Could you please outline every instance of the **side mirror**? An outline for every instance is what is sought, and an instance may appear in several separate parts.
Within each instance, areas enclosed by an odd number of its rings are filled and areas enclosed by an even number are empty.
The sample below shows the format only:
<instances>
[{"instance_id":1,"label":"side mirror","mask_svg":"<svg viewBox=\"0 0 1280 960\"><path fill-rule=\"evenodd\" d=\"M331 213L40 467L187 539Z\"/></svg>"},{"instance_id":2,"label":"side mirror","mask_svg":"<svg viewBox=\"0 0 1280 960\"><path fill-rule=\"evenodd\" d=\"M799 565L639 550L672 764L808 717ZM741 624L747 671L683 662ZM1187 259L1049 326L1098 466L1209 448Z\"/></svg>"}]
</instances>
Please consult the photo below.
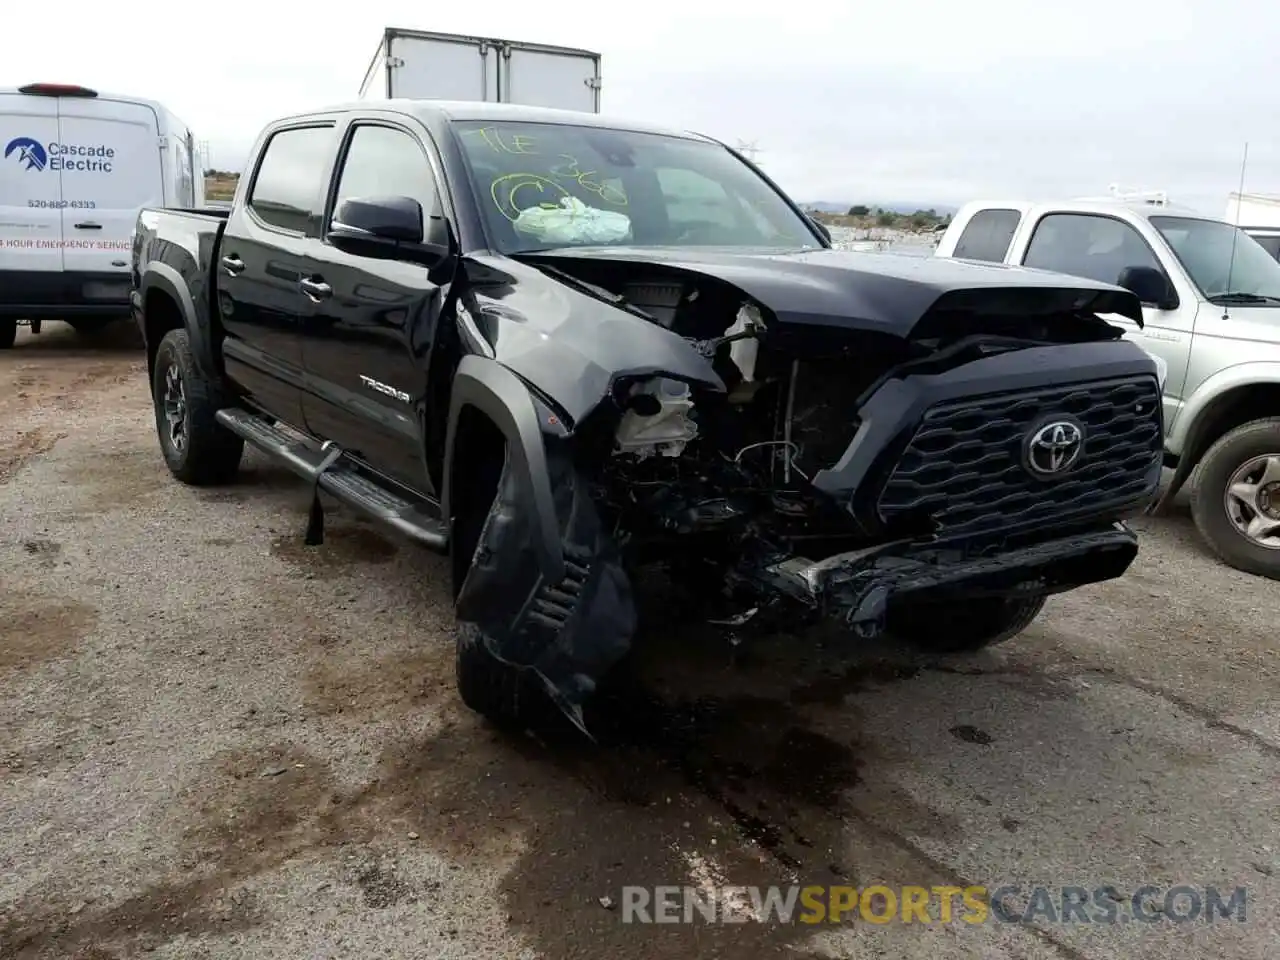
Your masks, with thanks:
<instances>
[{"instance_id":1,"label":"side mirror","mask_svg":"<svg viewBox=\"0 0 1280 960\"><path fill-rule=\"evenodd\" d=\"M831 233L826 225L812 216L807 216L812 224L823 237L829 245L832 241Z\"/></svg>"},{"instance_id":2,"label":"side mirror","mask_svg":"<svg viewBox=\"0 0 1280 960\"><path fill-rule=\"evenodd\" d=\"M325 238L336 247L358 255L405 260L432 267L455 253L454 237L447 219L442 216L425 217L420 202L402 195L349 198L339 205Z\"/></svg>"},{"instance_id":3,"label":"side mirror","mask_svg":"<svg viewBox=\"0 0 1280 960\"><path fill-rule=\"evenodd\" d=\"M1121 270L1117 284L1135 294L1143 304L1150 304L1161 310L1175 309L1179 304L1179 299L1169 279L1161 270L1148 266L1131 266Z\"/></svg>"}]
</instances>

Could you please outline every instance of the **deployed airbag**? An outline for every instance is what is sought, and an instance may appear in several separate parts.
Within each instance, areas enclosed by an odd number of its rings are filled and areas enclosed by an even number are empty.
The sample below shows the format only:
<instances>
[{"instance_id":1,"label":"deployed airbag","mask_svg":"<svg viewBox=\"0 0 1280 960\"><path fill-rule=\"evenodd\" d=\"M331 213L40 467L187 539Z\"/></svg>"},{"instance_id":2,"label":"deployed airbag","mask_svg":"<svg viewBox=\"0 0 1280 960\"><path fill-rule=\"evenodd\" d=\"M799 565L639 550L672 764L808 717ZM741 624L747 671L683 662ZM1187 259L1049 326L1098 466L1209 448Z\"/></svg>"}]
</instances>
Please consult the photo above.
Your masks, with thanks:
<instances>
[{"instance_id":1,"label":"deployed airbag","mask_svg":"<svg viewBox=\"0 0 1280 960\"><path fill-rule=\"evenodd\" d=\"M547 204L529 207L521 211L514 223L515 231L536 238L540 241L555 244L589 244L616 243L628 239L631 234L631 219L623 214L588 206L576 197L563 197L558 204Z\"/></svg>"}]
</instances>

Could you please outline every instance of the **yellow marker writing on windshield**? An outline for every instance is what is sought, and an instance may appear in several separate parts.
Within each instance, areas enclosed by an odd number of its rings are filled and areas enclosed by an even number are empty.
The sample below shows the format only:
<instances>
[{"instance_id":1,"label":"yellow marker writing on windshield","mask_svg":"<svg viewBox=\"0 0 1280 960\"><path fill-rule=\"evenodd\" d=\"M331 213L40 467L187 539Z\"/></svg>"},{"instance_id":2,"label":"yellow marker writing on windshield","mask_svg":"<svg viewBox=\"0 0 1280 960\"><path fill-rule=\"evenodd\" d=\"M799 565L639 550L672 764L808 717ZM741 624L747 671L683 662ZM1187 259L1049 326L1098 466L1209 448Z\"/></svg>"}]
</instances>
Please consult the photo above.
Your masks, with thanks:
<instances>
[{"instance_id":1,"label":"yellow marker writing on windshield","mask_svg":"<svg viewBox=\"0 0 1280 960\"><path fill-rule=\"evenodd\" d=\"M544 195L549 191L557 192L566 197L573 196L570 192L550 178L530 173L513 173L495 178L491 183L491 196L497 208L508 220L516 221L522 209L517 205L516 196L519 191L527 187L536 188Z\"/></svg>"},{"instance_id":2,"label":"yellow marker writing on windshield","mask_svg":"<svg viewBox=\"0 0 1280 960\"><path fill-rule=\"evenodd\" d=\"M500 130L494 127L484 127L473 130L465 131L463 135L479 135L494 152L522 155L536 155L535 142L531 137L521 134L511 135L509 144L504 138Z\"/></svg>"}]
</instances>

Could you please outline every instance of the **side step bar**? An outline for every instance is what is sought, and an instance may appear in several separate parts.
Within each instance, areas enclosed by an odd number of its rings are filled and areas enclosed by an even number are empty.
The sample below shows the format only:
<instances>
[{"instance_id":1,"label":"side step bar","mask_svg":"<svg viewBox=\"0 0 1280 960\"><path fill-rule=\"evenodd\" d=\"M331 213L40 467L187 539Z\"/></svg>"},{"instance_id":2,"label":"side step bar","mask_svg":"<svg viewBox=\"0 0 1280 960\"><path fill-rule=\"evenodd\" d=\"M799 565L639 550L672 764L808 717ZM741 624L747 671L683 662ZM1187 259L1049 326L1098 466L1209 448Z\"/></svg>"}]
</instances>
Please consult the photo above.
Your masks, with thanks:
<instances>
[{"instance_id":1,"label":"side step bar","mask_svg":"<svg viewBox=\"0 0 1280 960\"><path fill-rule=\"evenodd\" d=\"M414 502L381 486L356 470L354 464L331 443L319 448L243 409L227 408L217 411L216 418L219 423L249 443L279 460L293 472L343 502L386 524L406 536L434 550L445 552L448 547L447 526L427 501Z\"/></svg>"}]
</instances>

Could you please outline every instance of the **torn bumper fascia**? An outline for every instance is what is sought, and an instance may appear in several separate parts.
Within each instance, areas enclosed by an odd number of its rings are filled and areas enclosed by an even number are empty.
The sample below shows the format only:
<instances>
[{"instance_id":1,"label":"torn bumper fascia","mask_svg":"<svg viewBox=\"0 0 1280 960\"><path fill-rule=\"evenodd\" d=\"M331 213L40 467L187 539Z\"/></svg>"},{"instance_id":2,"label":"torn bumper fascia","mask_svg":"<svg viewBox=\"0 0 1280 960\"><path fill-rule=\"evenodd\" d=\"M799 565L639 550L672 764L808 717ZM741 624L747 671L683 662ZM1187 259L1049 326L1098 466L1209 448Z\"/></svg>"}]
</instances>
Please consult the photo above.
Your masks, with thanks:
<instances>
[{"instance_id":1,"label":"torn bumper fascia","mask_svg":"<svg viewBox=\"0 0 1280 960\"><path fill-rule=\"evenodd\" d=\"M794 557L766 566L763 573L770 584L788 596L818 610L823 616L840 616L861 635L872 636L882 631L889 604L906 599L932 601L954 597L957 601L991 595L1040 595L1060 592L1122 576L1137 555L1138 537L1121 522L1104 530L1082 533L1028 545L989 557L965 557L961 552L906 541L840 554L818 561Z\"/></svg>"}]
</instances>

